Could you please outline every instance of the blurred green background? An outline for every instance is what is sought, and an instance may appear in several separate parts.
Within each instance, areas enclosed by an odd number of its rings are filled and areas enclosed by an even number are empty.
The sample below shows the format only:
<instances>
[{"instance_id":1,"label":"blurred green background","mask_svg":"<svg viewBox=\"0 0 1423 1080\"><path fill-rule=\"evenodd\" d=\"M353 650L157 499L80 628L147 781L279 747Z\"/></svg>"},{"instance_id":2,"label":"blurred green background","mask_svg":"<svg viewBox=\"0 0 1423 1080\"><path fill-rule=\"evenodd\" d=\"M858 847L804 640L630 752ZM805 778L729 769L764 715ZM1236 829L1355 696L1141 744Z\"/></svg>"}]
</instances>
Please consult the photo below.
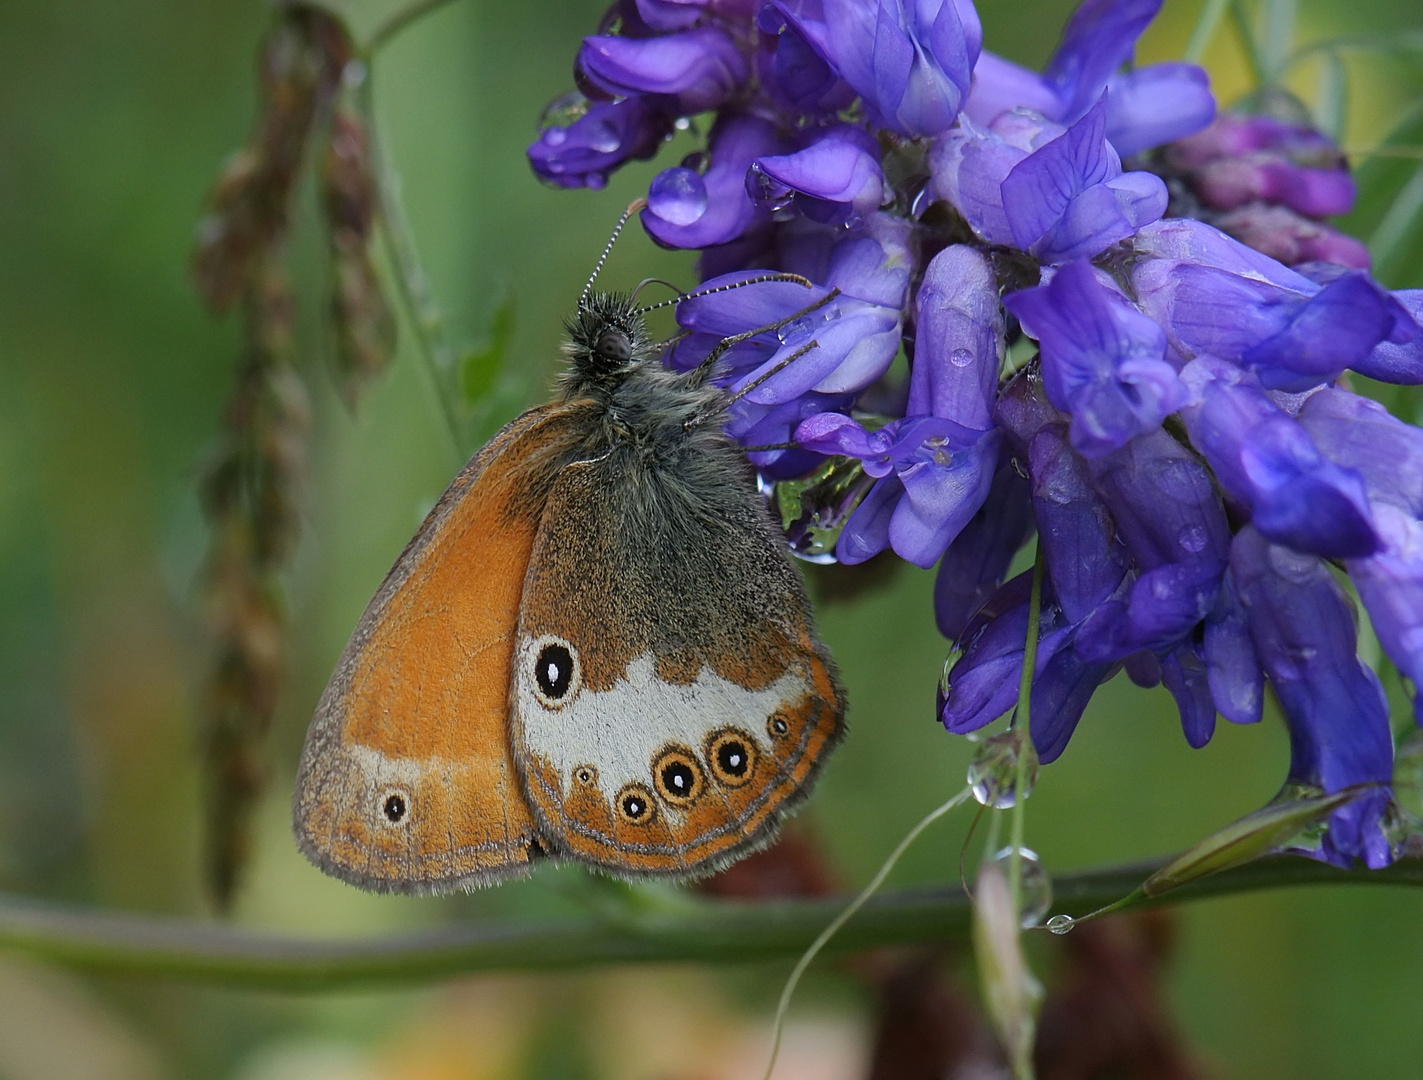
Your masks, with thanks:
<instances>
[{"instance_id":1,"label":"blurred green background","mask_svg":"<svg viewBox=\"0 0 1423 1080\"><path fill-rule=\"evenodd\" d=\"M0 888L21 894L145 912L202 913L195 704L208 658L195 588L207 537L195 494L241 345L236 321L207 316L186 279L188 248L206 189L254 120L253 57L270 10L254 0L11 0L0 9ZM784 964L729 972L639 970L541 979L475 979L404 992L288 997L137 980L84 978L0 955L0 1078L232 1077L247 1080L388 1077L724 1077L757 1075ZM416 241L454 338L481 339L501 295L512 297L516 320L509 364L541 395L555 368L561 323L619 211L678 150L623 170L603 192L549 190L536 183L522 156L544 102L570 85L573 53L601 15L599 0L457 0L401 34L374 64L376 109ZM576 872L543 872L532 882L447 900L370 897L320 875L295 852L287 824L291 781L308 717L345 639L376 584L459 464L407 332L392 368L351 415L331 388L321 244L307 187L292 242L304 368L316 410L301 543L288 583L296 655L269 747L273 771L237 921L295 933L360 935L497 913L567 910ZM1169 994L1193 1050L1216 1077L1409 1077L1423 1073L1423 896L1364 888L1267 893L1182 908ZM1279 724L1222 728L1204 751L1185 747L1169 698L1115 682L1099 693L1064 759L1045 770L1028 810L1028 840L1054 872L1131 860L1177 850L1270 798L1283 778L1288 748ZM851 734L802 817L846 885L861 883L908 826L960 784L971 747L933 724L931 701L945 651L929 610L930 574L904 568L878 593L821 607L821 623L850 689ZM826 963L799 999L782 1076L857 1076L872 1021L863 991ZM1368 147L1423 85L1417 68L1367 57L1352 65L1347 144ZM981 0L987 46L1034 66L1049 55L1071 0ZM1417 0L1307 0L1298 9L1301 38L1419 27ZM953 881L968 814L933 830L902 862L898 884ZM607 282L625 286L651 273L690 283L693 261L631 234L609 263ZM1194 0L1171 0L1143 46L1144 59L1178 57L1198 13ZM1222 32L1206 58L1224 100L1249 88L1239 53ZM347 5L360 32L395 5L362 0Z\"/></svg>"}]
</instances>

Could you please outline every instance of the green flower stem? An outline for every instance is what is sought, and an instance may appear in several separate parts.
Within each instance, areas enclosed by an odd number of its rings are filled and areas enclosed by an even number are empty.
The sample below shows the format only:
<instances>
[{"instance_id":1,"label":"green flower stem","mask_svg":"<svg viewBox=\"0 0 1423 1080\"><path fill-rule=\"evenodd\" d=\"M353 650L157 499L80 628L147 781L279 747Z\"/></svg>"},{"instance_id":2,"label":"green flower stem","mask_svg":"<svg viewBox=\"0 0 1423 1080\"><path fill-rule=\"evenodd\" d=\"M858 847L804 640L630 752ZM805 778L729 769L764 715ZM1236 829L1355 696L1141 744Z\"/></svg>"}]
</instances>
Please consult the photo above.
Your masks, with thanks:
<instances>
[{"instance_id":1,"label":"green flower stem","mask_svg":"<svg viewBox=\"0 0 1423 1080\"><path fill-rule=\"evenodd\" d=\"M846 899L751 904L707 902L683 912L647 916L632 922L592 918L478 923L368 940L308 940L181 919L82 910L0 895L0 949L79 969L160 976L290 991L338 990L361 986L411 984L472 972L555 970L617 964L678 963L725 964L773 960L800 955L845 907ZM868 902L825 948L831 953L962 938L968 933L971 903L959 888L887 892ZM1341 870L1297 856L1274 856L1196 881L1149 903L1170 903L1306 884L1379 884L1423 886L1423 860L1405 860L1383 871ZM1076 917L1128 895L1162 864L1142 864L1055 877L1056 908Z\"/></svg>"},{"instance_id":2,"label":"green flower stem","mask_svg":"<svg viewBox=\"0 0 1423 1080\"><path fill-rule=\"evenodd\" d=\"M1030 725L1031 721L1030 702L1038 648L1042 589L1045 571L1045 556L1040 540L1036 548L1030 595L1024 657L1021 670L1018 705L1013 718L1013 725L1022 731L1023 742L1019 749L1014 786L1015 797L1011 813L1010 850L1008 881L1010 895L1015 913L1021 913L1021 850L1024 842L1026 785L1029 766L1036 756L1031 742Z\"/></svg>"}]
</instances>

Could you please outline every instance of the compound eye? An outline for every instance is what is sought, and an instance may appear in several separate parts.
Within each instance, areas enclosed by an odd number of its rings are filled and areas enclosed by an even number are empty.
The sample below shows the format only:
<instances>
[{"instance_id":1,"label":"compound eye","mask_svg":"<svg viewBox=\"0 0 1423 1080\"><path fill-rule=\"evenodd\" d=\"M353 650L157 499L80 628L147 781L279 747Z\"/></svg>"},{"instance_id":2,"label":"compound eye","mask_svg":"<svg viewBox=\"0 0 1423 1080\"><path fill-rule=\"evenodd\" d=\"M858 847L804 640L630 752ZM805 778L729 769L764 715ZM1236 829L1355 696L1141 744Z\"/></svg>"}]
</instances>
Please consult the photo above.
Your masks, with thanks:
<instances>
[{"instance_id":1,"label":"compound eye","mask_svg":"<svg viewBox=\"0 0 1423 1080\"><path fill-rule=\"evenodd\" d=\"M598 355L606 359L618 361L625 361L630 359L632 355L631 342L624 332L616 330L610 330L604 332L598 339L595 346L595 350Z\"/></svg>"}]
</instances>

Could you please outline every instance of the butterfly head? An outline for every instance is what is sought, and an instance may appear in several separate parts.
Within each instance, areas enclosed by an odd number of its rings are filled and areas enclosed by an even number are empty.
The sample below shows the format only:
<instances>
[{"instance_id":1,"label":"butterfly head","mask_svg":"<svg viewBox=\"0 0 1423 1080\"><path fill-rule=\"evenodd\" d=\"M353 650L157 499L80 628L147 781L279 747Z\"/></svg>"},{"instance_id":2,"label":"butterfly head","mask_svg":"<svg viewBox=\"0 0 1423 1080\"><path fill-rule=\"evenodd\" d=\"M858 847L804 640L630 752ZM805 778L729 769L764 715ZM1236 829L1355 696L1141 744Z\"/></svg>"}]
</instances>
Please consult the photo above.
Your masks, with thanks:
<instances>
[{"instance_id":1,"label":"butterfly head","mask_svg":"<svg viewBox=\"0 0 1423 1080\"><path fill-rule=\"evenodd\" d=\"M568 338L565 348L574 382L582 386L611 388L622 382L630 372L653 357L653 347L643 318L628 297L620 294L594 293L579 303L575 316L566 323Z\"/></svg>"}]
</instances>

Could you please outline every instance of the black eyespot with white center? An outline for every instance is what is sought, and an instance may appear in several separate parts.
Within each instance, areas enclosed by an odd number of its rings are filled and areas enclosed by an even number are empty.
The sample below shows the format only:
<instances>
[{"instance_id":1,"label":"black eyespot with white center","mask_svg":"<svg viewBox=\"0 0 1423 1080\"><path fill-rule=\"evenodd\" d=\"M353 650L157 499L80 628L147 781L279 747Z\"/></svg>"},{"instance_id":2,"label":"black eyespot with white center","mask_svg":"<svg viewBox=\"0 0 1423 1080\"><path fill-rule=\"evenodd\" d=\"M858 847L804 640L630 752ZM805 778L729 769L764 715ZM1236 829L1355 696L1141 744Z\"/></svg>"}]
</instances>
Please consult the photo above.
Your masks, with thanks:
<instances>
[{"instance_id":1,"label":"black eyespot with white center","mask_svg":"<svg viewBox=\"0 0 1423 1080\"><path fill-rule=\"evenodd\" d=\"M726 728L712 734L707 740L706 754L712 773L719 783L728 787L738 787L750 780L755 767L758 755L757 745L748 733L736 728Z\"/></svg>"},{"instance_id":2,"label":"black eyespot with white center","mask_svg":"<svg viewBox=\"0 0 1423 1080\"><path fill-rule=\"evenodd\" d=\"M686 747L672 746L663 749L651 763L654 785L658 795L670 806L678 808L688 806L702 795L705 785L702 768L693 751Z\"/></svg>"},{"instance_id":3,"label":"black eyespot with white center","mask_svg":"<svg viewBox=\"0 0 1423 1080\"><path fill-rule=\"evenodd\" d=\"M394 827L404 825L409 819L411 801L408 793L402 790L385 789L377 797L380 818L387 826Z\"/></svg>"},{"instance_id":4,"label":"black eyespot with white center","mask_svg":"<svg viewBox=\"0 0 1423 1080\"><path fill-rule=\"evenodd\" d=\"M620 330L611 329L605 331L600 335L595 344L595 352L604 359L621 362L629 360L632 355L632 346L629 337Z\"/></svg>"},{"instance_id":5,"label":"black eyespot with white center","mask_svg":"<svg viewBox=\"0 0 1423 1080\"><path fill-rule=\"evenodd\" d=\"M656 817L656 810L651 792L641 784L627 784L619 791L614 802L618 815L626 823L636 825L646 825Z\"/></svg>"},{"instance_id":6,"label":"black eyespot with white center","mask_svg":"<svg viewBox=\"0 0 1423 1080\"><path fill-rule=\"evenodd\" d=\"M581 684L581 673L577 650L566 640L545 634L525 646L525 668L535 696L546 709L555 710L568 703L577 693Z\"/></svg>"},{"instance_id":7,"label":"black eyespot with white center","mask_svg":"<svg viewBox=\"0 0 1423 1080\"><path fill-rule=\"evenodd\" d=\"M767 729L772 739L780 739L785 737L788 733L790 729L789 723L783 716L776 714L767 720Z\"/></svg>"}]
</instances>

